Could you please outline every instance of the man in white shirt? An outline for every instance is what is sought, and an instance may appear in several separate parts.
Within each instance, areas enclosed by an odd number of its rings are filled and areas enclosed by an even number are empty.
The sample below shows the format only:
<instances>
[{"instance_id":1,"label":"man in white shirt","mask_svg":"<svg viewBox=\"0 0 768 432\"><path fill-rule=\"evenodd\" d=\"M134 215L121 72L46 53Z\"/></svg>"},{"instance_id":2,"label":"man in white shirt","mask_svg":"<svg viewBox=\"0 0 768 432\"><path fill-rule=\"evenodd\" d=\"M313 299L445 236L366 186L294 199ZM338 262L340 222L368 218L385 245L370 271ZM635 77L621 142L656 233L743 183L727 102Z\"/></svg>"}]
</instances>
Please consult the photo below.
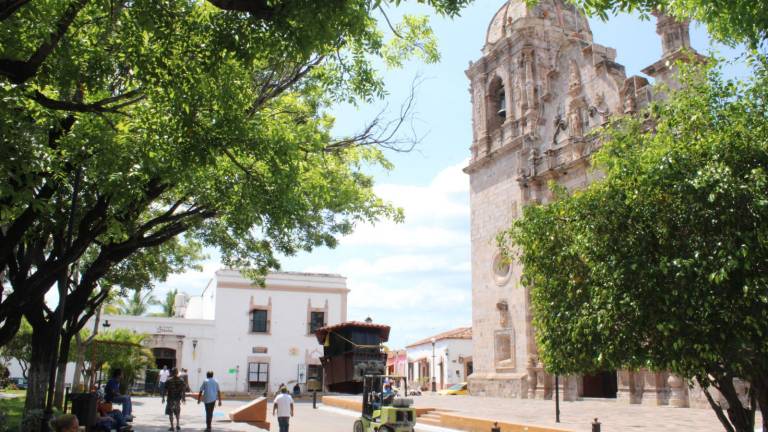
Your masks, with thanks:
<instances>
[{"instance_id":1,"label":"man in white shirt","mask_svg":"<svg viewBox=\"0 0 768 432\"><path fill-rule=\"evenodd\" d=\"M163 366L163 368L159 373L159 390L162 398L161 403L165 403L165 385L170 375L170 371L168 370L167 366Z\"/></svg>"},{"instance_id":2,"label":"man in white shirt","mask_svg":"<svg viewBox=\"0 0 768 432\"><path fill-rule=\"evenodd\" d=\"M294 414L294 405L293 400L289 393L287 387L280 388L280 394L275 398L273 408L273 416L277 415L279 426L279 432L289 432L289 420Z\"/></svg>"}]
</instances>

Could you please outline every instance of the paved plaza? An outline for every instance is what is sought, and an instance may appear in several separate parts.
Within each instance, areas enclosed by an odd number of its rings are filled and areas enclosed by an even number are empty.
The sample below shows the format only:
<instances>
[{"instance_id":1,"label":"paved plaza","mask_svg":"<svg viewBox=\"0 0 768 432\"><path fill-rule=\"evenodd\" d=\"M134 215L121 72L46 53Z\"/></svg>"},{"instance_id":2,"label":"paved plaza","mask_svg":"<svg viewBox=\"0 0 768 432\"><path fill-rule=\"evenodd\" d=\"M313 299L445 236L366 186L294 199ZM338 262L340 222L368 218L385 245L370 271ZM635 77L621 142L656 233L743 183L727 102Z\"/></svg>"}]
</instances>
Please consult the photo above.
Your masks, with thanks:
<instances>
[{"instance_id":1,"label":"paved plaza","mask_svg":"<svg viewBox=\"0 0 768 432\"><path fill-rule=\"evenodd\" d=\"M711 410L692 408L686 409L625 405L611 401L593 400L561 403L561 424L554 422L554 401L526 400L468 396L437 396L425 395L413 398L418 407L432 407L443 411L474 417L526 424L555 427L578 432L590 432L593 417L599 417L603 432L641 431L648 432L722 432L722 427ZM318 409L313 409L310 402L297 402L296 413L291 425L291 432L342 432L351 431L353 422L357 414L350 411L319 405ZM168 421L159 398L135 398L134 412L137 417L133 427L140 432L159 432L168 430ZM255 427L229 421L227 413L246 402L240 401L224 401L224 406L215 408L214 431L263 431ZM190 399L182 408L182 431L203 431L205 427L203 406ZM449 430L426 425L418 425L417 432L448 432ZM278 431L276 419L270 416L272 424L271 431Z\"/></svg>"},{"instance_id":2,"label":"paved plaza","mask_svg":"<svg viewBox=\"0 0 768 432\"><path fill-rule=\"evenodd\" d=\"M291 432L351 432L356 413L323 406L319 404L318 409L313 409L311 402L299 402L295 404L296 412L295 416L291 421ZM168 417L164 415L164 406L157 397L134 398L134 414L136 418L133 425L136 432L162 432L167 431L169 426ZM222 407L215 407L213 431L227 431L256 432L265 430L240 423L233 423L228 420L228 413L247 402L225 400ZM182 431L204 431L205 427L204 408L189 398L186 405L182 405L182 414L181 421ZM451 432L446 429L427 426L418 426L417 432ZM271 417L271 400L269 410L271 426L270 432L278 432L277 418Z\"/></svg>"},{"instance_id":3,"label":"paved plaza","mask_svg":"<svg viewBox=\"0 0 768 432\"><path fill-rule=\"evenodd\" d=\"M517 423L556 427L581 432L590 432L593 419L597 417L602 424L602 432L618 432L633 431L656 432L720 432L724 430L711 409L656 407L623 404L612 400L585 400L573 402L561 402L561 424L555 422L555 401L550 401L469 396L440 396L422 395L414 398L416 407L431 407L469 416Z\"/></svg>"}]
</instances>

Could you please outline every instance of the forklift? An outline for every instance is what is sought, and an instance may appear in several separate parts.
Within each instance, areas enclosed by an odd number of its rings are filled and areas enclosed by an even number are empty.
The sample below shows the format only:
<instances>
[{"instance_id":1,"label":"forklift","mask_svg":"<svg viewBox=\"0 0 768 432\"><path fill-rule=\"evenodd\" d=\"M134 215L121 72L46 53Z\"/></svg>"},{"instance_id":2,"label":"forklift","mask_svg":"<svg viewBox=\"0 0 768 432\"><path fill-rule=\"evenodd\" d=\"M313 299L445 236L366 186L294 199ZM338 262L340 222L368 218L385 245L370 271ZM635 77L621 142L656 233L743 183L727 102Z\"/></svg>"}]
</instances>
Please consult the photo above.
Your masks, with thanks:
<instances>
[{"instance_id":1,"label":"forklift","mask_svg":"<svg viewBox=\"0 0 768 432\"><path fill-rule=\"evenodd\" d=\"M400 376L376 375L364 375L363 380L362 416L354 422L353 432L414 432L416 415L412 399L399 397L393 392L385 392L384 387L388 382L390 386L399 381L403 381L405 394L407 396L407 380Z\"/></svg>"}]
</instances>

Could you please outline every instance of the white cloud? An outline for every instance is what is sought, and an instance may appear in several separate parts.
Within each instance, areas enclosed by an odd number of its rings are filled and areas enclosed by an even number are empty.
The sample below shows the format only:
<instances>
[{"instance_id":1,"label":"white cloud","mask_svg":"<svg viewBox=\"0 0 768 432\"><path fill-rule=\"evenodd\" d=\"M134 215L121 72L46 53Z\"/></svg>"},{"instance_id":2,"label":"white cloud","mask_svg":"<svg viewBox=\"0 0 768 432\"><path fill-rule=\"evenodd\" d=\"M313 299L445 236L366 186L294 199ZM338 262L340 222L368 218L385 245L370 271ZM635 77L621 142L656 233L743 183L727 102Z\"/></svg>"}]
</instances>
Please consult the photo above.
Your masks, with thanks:
<instances>
[{"instance_id":1,"label":"white cloud","mask_svg":"<svg viewBox=\"0 0 768 432\"><path fill-rule=\"evenodd\" d=\"M469 233L464 230L435 226L411 224L407 222L403 224L383 223L375 226L363 225L357 228L354 233L342 239L340 243L344 245L355 246L384 246L400 248L417 248L430 249L451 247L464 248L469 248Z\"/></svg>"},{"instance_id":2,"label":"white cloud","mask_svg":"<svg viewBox=\"0 0 768 432\"><path fill-rule=\"evenodd\" d=\"M386 221L375 225L365 224L358 226L350 236L341 239L341 245L358 246L381 246L403 248L422 248L429 249L454 247L468 250L469 246L468 220L469 216L469 204L468 200L469 178L461 170L467 163L463 161L439 172L428 186L383 184L376 187L376 194L402 208L405 214L405 222L400 224Z\"/></svg>"},{"instance_id":3,"label":"white cloud","mask_svg":"<svg viewBox=\"0 0 768 432\"><path fill-rule=\"evenodd\" d=\"M316 273L337 273L346 277L350 291L348 317L359 320L370 316L376 321L392 325L390 347L401 347L418 339L453 328L466 325L471 319L469 204L468 194L469 184L468 177L461 170L467 163L463 161L442 170L426 185L381 184L375 188L378 195L404 209L406 218L402 224L386 222L375 225L365 224L357 227L354 233L342 239L335 250L317 249L312 253L282 259L284 269ZM222 265L215 251L208 251L212 258L203 263L203 272L191 271L172 276L160 286L156 295L161 297L169 289L178 289L193 295L199 294Z\"/></svg>"}]
</instances>

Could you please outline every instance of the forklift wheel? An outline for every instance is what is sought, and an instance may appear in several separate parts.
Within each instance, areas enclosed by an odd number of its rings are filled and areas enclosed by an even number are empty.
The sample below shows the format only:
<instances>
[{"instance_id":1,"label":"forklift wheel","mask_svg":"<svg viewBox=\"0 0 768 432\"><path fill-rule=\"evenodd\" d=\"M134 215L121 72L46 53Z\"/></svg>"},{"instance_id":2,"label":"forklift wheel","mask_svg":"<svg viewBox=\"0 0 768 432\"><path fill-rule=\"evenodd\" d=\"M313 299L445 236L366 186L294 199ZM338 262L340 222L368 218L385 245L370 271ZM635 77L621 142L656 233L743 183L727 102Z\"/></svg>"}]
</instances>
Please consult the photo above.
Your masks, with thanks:
<instances>
[{"instance_id":1,"label":"forklift wheel","mask_svg":"<svg viewBox=\"0 0 768 432\"><path fill-rule=\"evenodd\" d=\"M353 427L353 432L364 432L364 429L362 421L358 420L356 420Z\"/></svg>"}]
</instances>

